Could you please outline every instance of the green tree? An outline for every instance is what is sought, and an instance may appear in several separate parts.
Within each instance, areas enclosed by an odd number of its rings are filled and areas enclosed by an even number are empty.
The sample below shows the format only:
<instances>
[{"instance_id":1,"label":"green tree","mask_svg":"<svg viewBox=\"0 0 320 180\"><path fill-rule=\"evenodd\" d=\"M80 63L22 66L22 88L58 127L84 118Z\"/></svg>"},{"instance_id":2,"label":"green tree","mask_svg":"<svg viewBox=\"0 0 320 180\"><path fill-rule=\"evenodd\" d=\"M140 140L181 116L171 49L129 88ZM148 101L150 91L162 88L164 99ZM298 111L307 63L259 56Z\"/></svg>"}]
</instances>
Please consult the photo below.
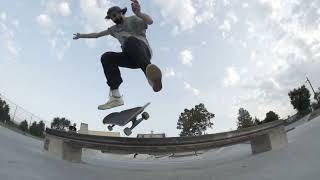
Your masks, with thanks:
<instances>
[{"instance_id":1,"label":"green tree","mask_svg":"<svg viewBox=\"0 0 320 180\"><path fill-rule=\"evenodd\" d=\"M266 117L264 121L264 123L266 123L279 120L280 119L279 115L272 111L268 111L270 112L266 113Z\"/></svg>"},{"instance_id":2,"label":"green tree","mask_svg":"<svg viewBox=\"0 0 320 180\"><path fill-rule=\"evenodd\" d=\"M37 130L39 131L39 135L40 137L44 137L45 125L43 121L40 121L37 125Z\"/></svg>"},{"instance_id":3,"label":"green tree","mask_svg":"<svg viewBox=\"0 0 320 180\"><path fill-rule=\"evenodd\" d=\"M71 123L68 119L64 118L61 118L58 117L54 118L51 124L51 128L53 129L62 130L67 130L65 129L69 127Z\"/></svg>"},{"instance_id":4,"label":"green tree","mask_svg":"<svg viewBox=\"0 0 320 180\"><path fill-rule=\"evenodd\" d=\"M34 121L30 127L29 130L30 134L35 135L33 136L44 137L45 123L44 125L43 121L41 121L38 123Z\"/></svg>"},{"instance_id":5,"label":"green tree","mask_svg":"<svg viewBox=\"0 0 320 180\"><path fill-rule=\"evenodd\" d=\"M9 113L10 109L6 102L7 101L5 101L0 98L0 122L10 122L10 117Z\"/></svg>"},{"instance_id":6,"label":"green tree","mask_svg":"<svg viewBox=\"0 0 320 180\"><path fill-rule=\"evenodd\" d=\"M215 117L215 114L214 114L210 112L206 109L204 104L200 103L200 104L189 110L190 109L185 109L183 113L180 114L179 119L177 123L177 129L181 130L180 135L181 136L198 136L204 134L207 129L208 128L212 128L213 124L210 120Z\"/></svg>"},{"instance_id":7,"label":"green tree","mask_svg":"<svg viewBox=\"0 0 320 180\"><path fill-rule=\"evenodd\" d=\"M238 121L238 129L240 129L250 127L254 125L253 119L248 111L243 108L240 108L239 110L238 119L237 117Z\"/></svg>"},{"instance_id":8,"label":"green tree","mask_svg":"<svg viewBox=\"0 0 320 180\"><path fill-rule=\"evenodd\" d=\"M38 132L37 123L35 120L31 125L29 129L30 134L35 135L33 136L38 136L41 134Z\"/></svg>"},{"instance_id":9,"label":"green tree","mask_svg":"<svg viewBox=\"0 0 320 180\"><path fill-rule=\"evenodd\" d=\"M256 117L253 119L254 125L258 125L262 124L262 121Z\"/></svg>"},{"instance_id":10,"label":"green tree","mask_svg":"<svg viewBox=\"0 0 320 180\"><path fill-rule=\"evenodd\" d=\"M19 129L20 129L25 132L29 131L28 130L28 122L26 120L22 121L19 125Z\"/></svg>"},{"instance_id":11,"label":"green tree","mask_svg":"<svg viewBox=\"0 0 320 180\"><path fill-rule=\"evenodd\" d=\"M296 109L298 112L298 114L306 114L310 112L311 110L311 103L310 99L311 95L308 89L304 85L299 88L293 90L288 93L290 94L288 94L291 100L291 104L293 105L294 109Z\"/></svg>"}]
</instances>

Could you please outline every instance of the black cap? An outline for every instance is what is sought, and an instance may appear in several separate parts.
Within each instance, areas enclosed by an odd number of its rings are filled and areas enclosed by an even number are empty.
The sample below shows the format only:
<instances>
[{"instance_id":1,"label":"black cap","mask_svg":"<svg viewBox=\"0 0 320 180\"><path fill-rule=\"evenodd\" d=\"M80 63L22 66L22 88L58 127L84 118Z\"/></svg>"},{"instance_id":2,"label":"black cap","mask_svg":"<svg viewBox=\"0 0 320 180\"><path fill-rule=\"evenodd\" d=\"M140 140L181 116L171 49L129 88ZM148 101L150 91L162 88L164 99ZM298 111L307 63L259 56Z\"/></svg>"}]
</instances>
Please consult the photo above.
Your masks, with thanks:
<instances>
[{"instance_id":1,"label":"black cap","mask_svg":"<svg viewBox=\"0 0 320 180\"><path fill-rule=\"evenodd\" d=\"M114 7L109 8L107 12L107 17L106 15L105 19L111 19L110 15L115 12L122 12L120 13L125 14L127 12L127 8L126 7L122 9L121 8L117 6L112 6Z\"/></svg>"}]
</instances>

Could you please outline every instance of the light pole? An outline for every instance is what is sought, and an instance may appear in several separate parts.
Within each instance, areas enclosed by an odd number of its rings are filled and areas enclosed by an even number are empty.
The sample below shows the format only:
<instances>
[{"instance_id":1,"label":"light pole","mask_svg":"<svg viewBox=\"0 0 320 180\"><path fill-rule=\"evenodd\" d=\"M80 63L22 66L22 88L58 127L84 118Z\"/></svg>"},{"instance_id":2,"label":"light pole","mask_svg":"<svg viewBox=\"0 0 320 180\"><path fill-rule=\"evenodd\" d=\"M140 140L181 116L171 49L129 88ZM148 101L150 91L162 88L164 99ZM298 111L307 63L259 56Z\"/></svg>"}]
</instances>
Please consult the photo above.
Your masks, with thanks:
<instances>
[{"instance_id":1,"label":"light pole","mask_svg":"<svg viewBox=\"0 0 320 180\"><path fill-rule=\"evenodd\" d=\"M320 97L319 97L318 93L316 93L308 77L306 75L307 82L309 83L312 90L314 94L314 99L317 100L318 103L320 101ZM320 88L319 89L320 91Z\"/></svg>"}]
</instances>

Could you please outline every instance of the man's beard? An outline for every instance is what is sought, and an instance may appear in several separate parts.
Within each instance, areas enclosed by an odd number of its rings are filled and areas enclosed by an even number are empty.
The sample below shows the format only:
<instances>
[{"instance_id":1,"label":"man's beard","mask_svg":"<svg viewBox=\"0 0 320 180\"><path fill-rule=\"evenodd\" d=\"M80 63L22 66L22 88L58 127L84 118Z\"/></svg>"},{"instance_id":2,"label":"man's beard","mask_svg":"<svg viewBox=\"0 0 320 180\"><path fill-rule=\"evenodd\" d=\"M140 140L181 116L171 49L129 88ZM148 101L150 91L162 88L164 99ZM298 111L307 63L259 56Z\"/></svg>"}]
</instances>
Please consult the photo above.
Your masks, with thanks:
<instances>
[{"instance_id":1,"label":"man's beard","mask_svg":"<svg viewBox=\"0 0 320 180\"><path fill-rule=\"evenodd\" d=\"M123 18L117 18L119 19L115 19L114 22L114 23L119 24L121 24L123 22Z\"/></svg>"}]
</instances>

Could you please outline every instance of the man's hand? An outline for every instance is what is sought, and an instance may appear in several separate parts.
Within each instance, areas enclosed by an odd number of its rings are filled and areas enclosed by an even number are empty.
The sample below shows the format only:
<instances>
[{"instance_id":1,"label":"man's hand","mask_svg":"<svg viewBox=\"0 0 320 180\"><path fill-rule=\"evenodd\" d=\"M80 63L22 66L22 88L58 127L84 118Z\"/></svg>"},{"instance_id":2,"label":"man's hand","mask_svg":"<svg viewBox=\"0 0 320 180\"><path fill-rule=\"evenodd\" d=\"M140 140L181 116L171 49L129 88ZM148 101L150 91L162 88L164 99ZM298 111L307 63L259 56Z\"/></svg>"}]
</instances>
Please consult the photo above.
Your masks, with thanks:
<instances>
[{"instance_id":1,"label":"man's hand","mask_svg":"<svg viewBox=\"0 0 320 180\"><path fill-rule=\"evenodd\" d=\"M72 34L74 35L73 39L76 40L80 38L81 38L81 34L79 33L75 33L77 34Z\"/></svg>"},{"instance_id":2,"label":"man's hand","mask_svg":"<svg viewBox=\"0 0 320 180\"><path fill-rule=\"evenodd\" d=\"M135 14L138 16L141 14L141 7L138 1L139 0L130 0L133 2L131 4L132 10L134 13Z\"/></svg>"},{"instance_id":3,"label":"man's hand","mask_svg":"<svg viewBox=\"0 0 320 180\"><path fill-rule=\"evenodd\" d=\"M132 10L136 16L140 17L146 24L151 25L153 22L152 18L148 15L144 13L141 12L141 7L138 1L139 0L131 0L132 4L131 2Z\"/></svg>"}]
</instances>

